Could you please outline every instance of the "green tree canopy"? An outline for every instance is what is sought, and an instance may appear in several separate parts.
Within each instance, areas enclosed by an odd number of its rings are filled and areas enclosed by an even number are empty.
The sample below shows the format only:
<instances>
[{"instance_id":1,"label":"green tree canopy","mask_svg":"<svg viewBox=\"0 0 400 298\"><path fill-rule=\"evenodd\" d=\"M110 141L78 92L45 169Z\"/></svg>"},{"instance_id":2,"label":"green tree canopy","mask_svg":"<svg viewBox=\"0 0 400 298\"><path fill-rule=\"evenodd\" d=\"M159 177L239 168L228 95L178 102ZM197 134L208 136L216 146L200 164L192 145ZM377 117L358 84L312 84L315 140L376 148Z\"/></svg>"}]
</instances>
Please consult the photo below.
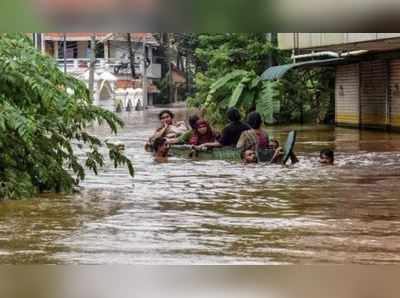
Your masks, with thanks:
<instances>
[{"instance_id":1,"label":"green tree canopy","mask_svg":"<svg viewBox=\"0 0 400 298\"><path fill-rule=\"evenodd\" d=\"M274 64L280 64L291 63L290 53L279 50L267 41L265 33L228 33L224 34L200 34L196 36L197 41L190 43L196 45L195 54L196 70L195 86L196 94L188 100L188 105L192 107L200 107L205 108L206 116L213 124L222 124L226 122L225 113L229 107L235 106L245 115L254 110L260 112L266 123L287 122L301 122L310 121L319 123L326 120L327 114L331 116L334 101L333 92L334 72L330 69L295 70L291 71L282 79L274 82L261 80L260 76L268 66L268 62L271 57Z\"/></svg>"},{"instance_id":2,"label":"green tree canopy","mask_svg":"<svg viewBox=\"0 0 400 298\"><path fill-rule=\"evenodd\" d=\"M37 193L45 191L68 192L85 177L85 167L92 170L97 174L98 168L104 165L104 157L99 153L99 148L105 145L101 140L88 133L87 127L94 122L107 123L113 133L123 126L123 122L111 112L94 105L89 95L88 89L82 82L60 71L53 60L37 51L26 36L21 34L1 34L0 39L0 193L0 198L16 198L27 197ZM108 145L110 158L114 161L114 166L127 165L132 176L133 170L131 161L122 154L116 146ZM80 160L75 152L78 146L87 152L85 160Z\"/></svg>"},{"instance_id":3,"label":"green tree canopy","mask_svg":"<svg viewBox=\"0 0 400 298\"><path fill-rule=\"evenodd\" d=\"M271 119L274 107L274 94L268 94L265 90L272 90L270 84L260 80L259 76L265 71L270 54L276 63L282 62L284 58L266 38L265 33L226 33L224 34L201 34L197 36L197 40L195 53L197 70L195 81L196 87L196 93L188 102L190 106L206 108L206 116L213 124L220 124L224 122L225 111L232 106L236 106L245 114L257 108L264 116L264 121Z\"/></svg>"}]
</instances>

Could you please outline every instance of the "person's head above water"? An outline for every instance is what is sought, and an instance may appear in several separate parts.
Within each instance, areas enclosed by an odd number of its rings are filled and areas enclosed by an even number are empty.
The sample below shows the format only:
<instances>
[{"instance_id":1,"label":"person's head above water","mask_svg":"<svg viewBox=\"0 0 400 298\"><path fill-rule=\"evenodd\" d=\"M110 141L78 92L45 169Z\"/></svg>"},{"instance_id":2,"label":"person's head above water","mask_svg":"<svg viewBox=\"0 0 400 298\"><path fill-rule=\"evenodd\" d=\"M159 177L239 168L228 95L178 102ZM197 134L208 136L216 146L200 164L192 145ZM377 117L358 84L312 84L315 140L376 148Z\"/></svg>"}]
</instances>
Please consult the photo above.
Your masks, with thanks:
<instances>
[{"instance_id":1,"label":"person's head above water","mask_svg":"<svg viewBox=\"0 0 400 298\"><path fill-rule=\"evenodd\" d=\"M212 133L211 129L207 121L203 120L198 120L196 123L196 128L197 132L201 135L206 135L208 133Z\"/></svg>"},{"instance_id":2,"label":"person's head above water","mask_svg":"<svg viewBox=\"0 0 400 298\"><path fill-rule=\"evenodd\" d=\"M241 117L240 113L238 109L234 107L230 107L227 112L227 116L229 120L230 121L236 123L241 121Z\"/></svg>"},{"instance_id":3,"label":"person's head above water","mask_svg":"<svg viewBox=\"0 0 400 298\"><path fill-rule=\"evenodd\" d=\"M174 117L174 114L170 111L168 110L164 110L159 113L159 118L162 124L165 125L171 125L173 121Z\"/></svg>"},{"instance_id":4,"label":"person's head above water","mask_svg":"<svg viewBox=\"0 0 400 298\"><path fill-rule=\"evenodd\" d=\"M197 115L195 114L190 116L188 121L190 126L192 129L196 129L197 127L196 128L196 124L200 119L201 118Z\"/></svg>"},{"instance_id":5,"label":"person's head above water","mask_svg":"<svg viewBox=\"0 0 400 298\"><path fill-rule=\"evenodd\" d=\"M319 160L321 164L325 164L332 165L334 162L334 152L330 149L322 149L320 153L320 160Z\"/></svg>"},{"instance_id":6,"label":"person's head above water","mask_svg":"<svg viewBox=\"0 0 400 298\"><path fill-rule=\"evenodd\" d=\"M258 112L254 111L249 114L247 118L247 122L252 129L260 129L261 126L263 121L261 116Z\"/></svg>"},{"instance_id":7,"label":"person's head above water","mask_svg":"<svg viewBox=\"0 0 400 298\"><path fill-rule=\"evenodd\" d=\"M156 155L166 156L168 153L169 148L167 142L168 141L164 138L161 137L156 139L155 140L153 144L154 151Z\"/></svg>"},{"instance_id":8,"label":"person's head above water","mask_svg":"<svg viewBox=\"0 0 400 298\"><path fill-rule=\"evenodd\" d=\"M271 145L272 149L276 150L277 149L280 147L280 144L278 140L274 139L272 140L271 141Z\"/></svg>"},{"instance_id":9,"label":"person's head above water","mask_svg":"<svg viewBox=\"0 0 400 298\"><path fill-rule=\"evenodd\" d=\"M254 150L245 150L241 152L241 158L244 163L248 164L253 163L257 163L257 158L256 154Z\"/></svg>"}]
</instances>

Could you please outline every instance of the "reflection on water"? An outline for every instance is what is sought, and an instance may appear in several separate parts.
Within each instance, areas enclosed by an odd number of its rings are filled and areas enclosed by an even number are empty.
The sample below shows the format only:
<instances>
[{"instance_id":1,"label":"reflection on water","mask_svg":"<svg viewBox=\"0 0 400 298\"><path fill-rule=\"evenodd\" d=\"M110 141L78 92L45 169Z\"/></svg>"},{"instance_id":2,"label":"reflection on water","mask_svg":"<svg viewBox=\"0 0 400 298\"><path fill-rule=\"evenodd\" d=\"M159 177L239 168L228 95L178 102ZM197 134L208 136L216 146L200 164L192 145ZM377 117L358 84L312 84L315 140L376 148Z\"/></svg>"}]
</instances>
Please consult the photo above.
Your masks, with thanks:
<instances>
[{"instance_id":1,"label":"reflection on water","mask_svg":"<svg viewBox=\"0 0 400 298\"><path fill-rule=\"evenodd\" d=\"M143 149L144 142L157 125L157 110L122 114L127 126L115 138L126 143L127 153L135 162L136 177L132 180L125 169L114 169L110 163L99 176L88 175L81 194L66 196L48 194L32 200L0 203L0 262L5 263L86 263L217 264L232 264L341 263L377 263L400 262L400 205L398 201L400 174L400 135L378 132L320 126L293 127L276 127L268 129L270 135L283 141L288 131L294 128L298 130L297 152L301 160L299 164L289 167L257 165L244 166L240 164L221 161L192 161L174 158L167 164L156 164ZM326 147L335 147L337 163L335 167L321 167L318 163L318 151ZM108 129L94 128L95 133L104 139L110 136ZM185 117L184 110L176 110L179 118Z\"/></svg>"}]
</instances>

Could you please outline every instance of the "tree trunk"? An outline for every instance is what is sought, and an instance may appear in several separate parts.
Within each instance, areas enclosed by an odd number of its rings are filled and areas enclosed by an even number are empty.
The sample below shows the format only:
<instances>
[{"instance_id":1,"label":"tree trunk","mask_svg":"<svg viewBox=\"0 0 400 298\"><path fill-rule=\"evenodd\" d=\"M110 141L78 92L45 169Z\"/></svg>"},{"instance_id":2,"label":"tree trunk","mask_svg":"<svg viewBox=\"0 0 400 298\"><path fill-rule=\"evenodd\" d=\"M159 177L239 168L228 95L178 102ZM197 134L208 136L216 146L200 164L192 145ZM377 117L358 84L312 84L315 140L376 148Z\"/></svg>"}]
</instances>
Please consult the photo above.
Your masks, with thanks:
<instances>
[{"instance_id":1,"label":"tree trunk","mask_svg":"<svg viewBox=\"0 0 400 298\"><path fill-rule=\"evenodd\" d=\"M147 62L146 45L146 41L144 36L143 43L143 72L142 76L143 96L143 104L144 106L148 106L148 91L147 72Z\"/></svg>"},{"instance_id":2,"label":"tree trunk","mask_svg":"<svg viewBox=\"0 0 400 298\"><path fill-rule=\"evenodd\" d=\"M96 57L96 39L95 34L92 34L91 39L91 43L90 41L91 47L90 55L89 72L89 90L91 99L94 100L94 76Z\"/></svg>"},{"instance_id":3,"label":"tree trunk","mask_svg":"<svg viewBox=\"0 0 400 298\"><path fill-rule=\"evenodd\" d=\"M131 72L132 79L135 79L136 74L135 73L135 54L133 50L131 35L131 33L129 33L128 32L127 37L129 52L129 56Z\"/></svg>"},{"instance_id":4,"label":"tree trunk","mask_svg":"<svg viewBox=\"0 0 400 298\"><path fill-rule=\"evenodd\" d=\"M172 75L171 55L170 50L170 42L169 33L162 33L163 38L163 46L165 50L165 58L167 64L168 74L167 72L168 78L168 91L169 101L171 102L175 102L175 93Z\"/></svg>"},{"instance_id":5,"label":"tree trunk","mask_svg":"<svg viewBox=\"0 0 400 298\"><path fill-rule=\"evenodd\" d=\"M190 94L190 88L191 90L190 81L190 61L189 59L190 55L187 55L186 60L185 72L186 76L186 96Z\"/></svg>"}]
</instances>

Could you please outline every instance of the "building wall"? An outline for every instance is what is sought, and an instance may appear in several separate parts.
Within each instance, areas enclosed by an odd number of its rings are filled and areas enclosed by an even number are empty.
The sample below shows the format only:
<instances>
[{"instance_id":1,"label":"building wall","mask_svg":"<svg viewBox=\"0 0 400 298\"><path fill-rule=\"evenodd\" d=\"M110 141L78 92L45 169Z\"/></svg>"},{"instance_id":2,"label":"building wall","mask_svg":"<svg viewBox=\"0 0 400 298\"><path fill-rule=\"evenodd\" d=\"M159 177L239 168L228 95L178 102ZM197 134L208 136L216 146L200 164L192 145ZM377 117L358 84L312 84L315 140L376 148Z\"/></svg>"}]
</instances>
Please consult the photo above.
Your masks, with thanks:
<instances>
[{"instance_id":1,"label":"building wall","mask_svg":"<svg viewBox=\"0 0 400 298\"><path fill-rule=\"evenodd\" d=\"M335 115L337 124L347 125L352 126L358 126L360 118L359 107L359 64L351 64L349 65L337 66L336 70L335 99L336 111Z\"/></svg>"},{"instance_id":2,"label":"building wall","mask_svg":"<svg viewBox=\"0 0 400 298\"><path fill-rule=\"evenodd\" d=\"M400 60L396 59L397 60L392 60L390 63L390 78L391 76L390 85L390 122L392 126L396 128L400 128Z\"/></svg>"},{"instance_id":3,"label":"building wall","mask_svg":"<svg viewBox=\"0 0 400 298\"><path fill-rule=\"evenodd\" d=\"M378 127L387 125L386 100L386 90L387 74L386 65L385 61L371 61L369 62L364 62L360 63L360 104L361 126L370 127Z\"/></svg>"},{"instance_id":4,"label":"building wall","mask_svg":"<svg viewBox=\"0 0 400 298\"><path fill-rule=\"evenodd\" d=\"M374 41L391 38L400 38L400 33L279 33L278 36L278 45L280 49L293 49L295 40L294 35L296 34L296 40L298 40L296 47L303 48L308 48L321 47L333 45L339 45L356 43L363 42Z\"/></svg>"},{"instance_id":5,"label":"building wall","mask_svg":"<svg viewBox=\"0 0 400 298\"><path fill-rule=\"evenodd\" d=\"M337 66L336 69L335 106L336 123L340 126L354 126L366 128L381 128L400 129L400 58L395 60L387 61L380 60L376 61L366 61L354 64Z\"/></svg>"}]
</instances>

